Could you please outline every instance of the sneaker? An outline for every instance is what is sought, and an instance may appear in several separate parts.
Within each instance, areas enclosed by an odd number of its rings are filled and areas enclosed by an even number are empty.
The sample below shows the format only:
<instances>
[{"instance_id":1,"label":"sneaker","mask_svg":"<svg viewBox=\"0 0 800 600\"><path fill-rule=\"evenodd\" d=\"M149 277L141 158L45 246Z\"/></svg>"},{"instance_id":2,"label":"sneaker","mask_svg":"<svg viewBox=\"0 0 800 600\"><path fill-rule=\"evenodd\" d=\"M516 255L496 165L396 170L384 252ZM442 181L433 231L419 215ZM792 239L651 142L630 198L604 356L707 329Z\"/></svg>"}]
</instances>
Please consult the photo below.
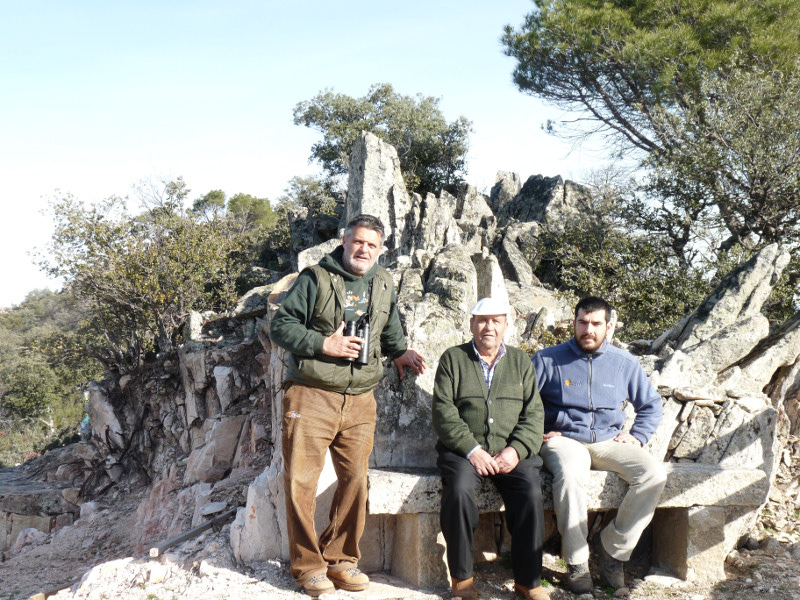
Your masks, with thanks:
<instances>
[{"instance_id":1,"label":"sneaker","mask_svg":"<svg viewBox=\"0 0 800 600\"><path fill-rule=\"evenodd\" d=\"M355 592L368 590L369 584L369 580L368 576L355 567L349 567L345 569L334 571L328 568L327 576L332 581L333 585L337 588Z\"/></svg>"},{"instance_id":2,"label":"sneaker","mask_svg":"<svg viewBox=\"0 0 800 600\"><path fill-rule=\"evenodd\" d=\"M549 600L549 594L541 585L535 588L529 588L515 583L514 590L516 595L526 600Z\"/></svg>"},{"instance_id":3,"label":"sneaker","mask_svg":"<svg viewBox=\"0 0 800 600\"><path fill-rule=\"evenodd\" d=\"M461 600L477 600L478 596L477 591L475 587L473 578L463 579L452 578L451 597L454 598L461 598Z\"/></svg>"},{"instance_id":4,"label":"sneaker","mask_svg":"<svg viewBox=\"0 0 800 600\"><path fill-rule=\"evenodd\" d=\"M588 561L580 564L568 564L568 577L567 581L570 591L577 595L591 593L593 585L589 568Z\"/></svg>"},{"instance_id":5,"label":"sneaker","mask_svg":"<svg viewBox=\"0 0 800 600\"><path fill-rule=\"evenodd\" d=\"M598 563L600 574L605 583L611 587L617 589L625 587L623 562L612 557L605 549L601 540L599 544Z\"/></svg>"},{"instance_id":6,"label":"sneaker","mask_svg":"<svg viewBox=\"0 0 800 600\"><path fill-rule=\"evenodd\" d=\"M323 574L319 574L311 577L303 583L299 585L302 591L308 595L313 597L317 597L325 593L331 593L335 591L334 585L330 581L327 576Z\"/></svg>"}]
</instances>

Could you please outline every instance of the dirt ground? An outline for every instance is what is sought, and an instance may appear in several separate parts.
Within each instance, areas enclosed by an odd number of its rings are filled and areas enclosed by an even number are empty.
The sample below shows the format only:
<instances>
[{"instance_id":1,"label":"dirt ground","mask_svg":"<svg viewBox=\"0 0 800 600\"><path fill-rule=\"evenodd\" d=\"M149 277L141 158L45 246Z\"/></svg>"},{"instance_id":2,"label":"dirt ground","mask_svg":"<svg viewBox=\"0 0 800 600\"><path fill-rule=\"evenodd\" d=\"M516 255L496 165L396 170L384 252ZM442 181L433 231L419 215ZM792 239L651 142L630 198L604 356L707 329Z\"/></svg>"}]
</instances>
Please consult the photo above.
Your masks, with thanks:
<instances>
[{"instance_id":1,"label":"dirt ground","mask_svg":"<svg viewBox=\"0 0 800 600\"><path fill-rule=\"evenodd\" d=\"M115 489L98 500L97 511L50 535L39 533L3 554L0 560L0 600L25 600L38 594L58 600L76 599L107 600L119 598L142 600L179 600L254 599L300 600L308 597L298 592L285 564L275 560L248 566L235 564L229 541L230 524L169 550L160 559L150 559L136 537L133 525L137 508L148 490ZM714 585L698 586L650 569L646 555L626 566L628 589L613 591L599 586L581 599L627 597L633 600L743 600L747 599L800 600L800 438L791 436L783 440L783 451L768 501L744 546L729 555L725 565L727 580ZM338 592L323 596L323 600L349 599L374 600L406 599L413 600L432 600L449 597L449 589L427 590L414 589L385 573L373 573L370 591L359 593ZM508 559L476 564L476 584L483 600L510 600L514 598L512 577ZM571 600L575 597L564 586L565 566L556 555L545 553L543 584L549 589L551 600Z\"/></svg>"},{"instance_id":2,"label":"dirt ground","mask_svg":"<svg viewBox=\"0 0 800 600\"><path fill-rule=\"evenodd\" d=\"M198 600L227 599L300 599L308 597L297 591L285 565L276 560L249 567L237 566L229 549L229 524L217 532L209 532L168 552L159 559L150 559L132 552L131 527L136 507L141 499L139 495L120 492L95 514L53 534L39 537L8 555L0 565L0 600L23 600L42 592L57 600L75 599ZM752 541L753 550L742 549L732 553L726 566L727 580L714 586L697 586L658 572L629 573L629 590L618 590L615 596L641 600L667 598L682 600L765 598L779 600L800 600L800 545L783 534L775 537L766 537L758 544ZM372 589L363 593L338 592L324 596L323 600L347 599L378 600L401 599L424 600L450 597L447 589L431 590L413 589L385 573L372 574ZM476 580L481 597L487 600L511 600L514 596L510 569L507 559L476 565ZM556 556L546 553L544 564L545 583L553 600L566 600L576 598L561 584L566 568ZM610 590L598 586L591 595L583 595L582 599L614 597Z\"/></svg>"}]
</instances>

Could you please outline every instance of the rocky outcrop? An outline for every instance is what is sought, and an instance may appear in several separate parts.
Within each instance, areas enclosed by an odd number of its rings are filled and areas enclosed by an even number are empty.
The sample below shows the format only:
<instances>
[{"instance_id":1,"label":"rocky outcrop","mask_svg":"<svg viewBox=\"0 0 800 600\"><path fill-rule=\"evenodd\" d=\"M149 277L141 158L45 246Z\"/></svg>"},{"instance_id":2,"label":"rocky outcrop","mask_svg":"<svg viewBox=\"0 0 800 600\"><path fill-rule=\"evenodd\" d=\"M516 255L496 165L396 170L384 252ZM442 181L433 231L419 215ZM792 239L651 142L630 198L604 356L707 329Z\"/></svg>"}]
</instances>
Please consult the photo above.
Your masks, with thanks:
<instances>
[{"instance_id":1,"label":"rocky outcrop","mask_svg":"<svg viewBox=\"0 0 800 600\"><path fill-rule=\"evenodd\" d=\"M428 418L436 361L444 349L468 338L468 309L479 297L490 295L508 298L515 312L508 339L535 344L537 334L567 330L572 312L534 277L539 235L546 227L553 231L578 214L592 210L586 190L560 178L531 177L523 187L518 176L501 172L489 199L466 185L455 198L446 193L408 199L399 190L402 178L392 150L370 135L364 135L351 158L347 216L366 211L381 216L392 230L384 263L392 270L397 286L398 308L410 345L428 358L427 373L401 381L390 364L376 392L379 414L371 466L393 470L432 467L434 437ZM795 323L789 323L770 339L767 323L759 309L786 263L786 251L770 246L729 276L694 313L643 351L642 361L664 398L665 418L648 448L666 461L760 469L771 476L778 455L775 435L781 410L762 390L771 380L784 396L796 395ZM247 504L235 522L232 542L236 555L244 561L275 555L286 556L280 458L274 457L270 468L251 486ZM383 516L367 528L363 545L383 549L367 568L386 568L392 524ZM729 550L753 523L752 507L741 515L730 502L721 514L725 522L725 547ZM330 472L320 481L318 520L323 527L333 482ZM271 362L281 361L281 350L272 348ZM780 384L772 379L777 370L785 374Z\"/></svg>"},{"instance_id":2,"label":"rocky outcrop","mask_svg":"<svg viewBox=\"0 0 800 600\"><path fill-rule=\"evenodd\" d=\"M143 542L187 529L219 506L241 506L230 535L234 556L245 563L287 556L280 439L285 352L268 340L269 321L296 277L294 273L277 282L250 290L229 315L192 314L185 332L186 342L176 356L160 358L145 378L137 373L90 389L91 442L82 444L80 468L65 464L58 469L63 484L81 474L90 489L101 490L131 476L150 485L150 496L136 515ZM430 403L438 357L448 347L468 340L468 310L480 296L506 297L514 310L506 341L535 347L541 339L568 333L573 309L535 278L540 235L592 209L585 189L561 178L530 177L523 186L518 175L500 172L489 197L466 185L455 195L408 196L394 148L365 133L353 149L343 223L362 211L380 216L387 228L386 251L381 260L395 278L398 311L410 346L427 357L427 373L400 380L391 363L375 393L379 411L371 467L400 472L433 467L435 437L430 424ZM653 343L642 341L633 347L663 398L665 419L647 448L665 461L760 469L773 478L779 454L775 430L787 416L795 432L800 425L800 320L798 316L771 333L760 308L787 262L786 251L771 245L726 278L698 309ZM394 514L370 516L363 544L365 570L387 568L399 527ZM755 513L724 505L726 550L752 527ZM336 478L328 463L320 481L316 515L319 531L324 528ZM314 263L339 244L338 237L299 252L297 270ZM10 546L26 521L0 513L0 545ZM54 527L53 513L31 510L44 531ZM306 245L314 236L305 230Z\"/></svg>"}]
</instances>

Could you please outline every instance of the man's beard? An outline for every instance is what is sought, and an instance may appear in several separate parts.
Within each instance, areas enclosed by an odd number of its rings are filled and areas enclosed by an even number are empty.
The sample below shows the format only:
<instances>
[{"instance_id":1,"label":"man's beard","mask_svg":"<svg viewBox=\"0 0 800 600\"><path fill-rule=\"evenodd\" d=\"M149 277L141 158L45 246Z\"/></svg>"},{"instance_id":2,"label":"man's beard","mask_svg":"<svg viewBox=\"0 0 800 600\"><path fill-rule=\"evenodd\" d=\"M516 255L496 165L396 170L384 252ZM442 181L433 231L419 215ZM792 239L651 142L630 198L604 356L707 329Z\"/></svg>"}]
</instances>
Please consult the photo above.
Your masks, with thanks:
<instances>
[{"instance_id":1,"label":"man's beard","mask_svg":"<svg viewBox=\"0 0 800 600\"><path fill-rule=\"evenodd\" d=\"M367 273L375 263L371 262L367 267L362 267L358 264L354 263L348 255L343 255L343 261L344 265L347 271L356 276L361 277Z\"/></svg>"},{"instance_id":2,"label":"man's beard","mask_svg":"<svg viewBox=\"0 0 800 600\"><path fill-rule=\"evenodd\" d=\"M593 352L599 348L602 344L605 338L605 336L602 338L592 338L580 339L576 338L577 343L583 351L588 353Z\"/></svg>"}]
</instances>

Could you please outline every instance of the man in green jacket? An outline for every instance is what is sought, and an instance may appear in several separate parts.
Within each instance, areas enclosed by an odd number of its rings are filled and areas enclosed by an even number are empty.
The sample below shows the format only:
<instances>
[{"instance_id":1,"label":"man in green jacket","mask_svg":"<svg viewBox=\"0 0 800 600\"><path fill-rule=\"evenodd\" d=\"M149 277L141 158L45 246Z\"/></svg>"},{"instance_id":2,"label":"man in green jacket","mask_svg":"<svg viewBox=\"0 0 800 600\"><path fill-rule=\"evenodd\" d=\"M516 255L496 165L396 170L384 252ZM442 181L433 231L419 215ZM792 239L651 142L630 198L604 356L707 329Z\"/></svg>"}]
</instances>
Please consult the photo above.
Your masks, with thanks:
<instances>
[{"instance_id":1,"label":"man in green jacket","mask_svg":"<svg viewBox=\"0 0 800 600\"><path fill-rule=\"evenodd\" d=\"M363 532L366 514L368 460L372 449L377 409L372 391L383 375L381 351L394 360L402 380L406 365L419 375L425 371L425 357L407 348L396 307L396 297L391 275L375 263L382 250L384 230L379 218L363 214L348 223L341 245L317 264L302 271L272 320L269 334L273 342L290 352L283 401L282 443L287 522L292 576L303 591L312 596L334 591L334 587L350 591L367 590L370 579L356 568L361 554L357 545ZM338 480L330 512L330 523L318 540L313 521L317 485L329 449ZM344 335L345 323L368 316L369 336ZM368 341L368 352L359 359L361 347Z\"/></svg>"},{"instance_id":2,"label":"man in green jacket","mask_svg":"<svg viewBox=\"0 0 800 600\"><path fill-rule=\"evenodd\" d=\"M491 298L483 298L471 309L470 325L473 341L447 349L440 360L435 379L432 410L434 427L439 438L437 464L442 475L441 527L446 541L448 566L452 580L452 594L466 600L478 598L472 577L474 532L478 524L479 512L474 499L475 492L483 477L489 477L503 497L508 525L512 538L512 562L516 594L528 600L546 600L549 596L541 585L543 530L543 508L539 472L542 462L538 454L542 441L544 413L532 364L526 352L503 344L509 309L507 304Z\"/></svg>"}]
</instances>

